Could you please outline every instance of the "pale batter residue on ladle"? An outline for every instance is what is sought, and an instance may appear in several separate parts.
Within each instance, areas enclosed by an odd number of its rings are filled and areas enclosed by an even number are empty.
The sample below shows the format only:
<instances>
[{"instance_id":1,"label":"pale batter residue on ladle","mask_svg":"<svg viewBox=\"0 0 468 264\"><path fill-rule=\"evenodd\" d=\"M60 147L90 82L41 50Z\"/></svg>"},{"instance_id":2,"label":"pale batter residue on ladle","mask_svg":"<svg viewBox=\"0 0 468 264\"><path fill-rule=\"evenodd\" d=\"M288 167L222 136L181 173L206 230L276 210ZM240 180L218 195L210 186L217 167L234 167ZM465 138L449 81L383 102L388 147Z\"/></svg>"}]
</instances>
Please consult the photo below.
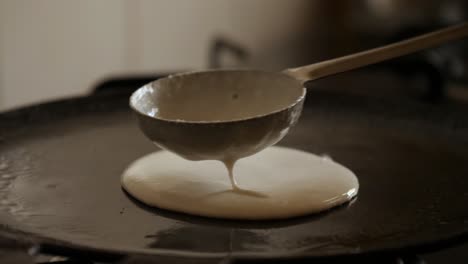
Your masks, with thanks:
<instances>
[{"instance_id":1,"label":"pale batter residue on ladle","mask_svg":"<svg viewBox=\"0 0 468 264\"><path fill-rule=\"evenodd\" d=\"M225 168L217 161L212 160L195 162L186 160L168 151L161 151L149 154L134 162L124 173L122 179L122 184L126 191L139 200L151 206L202 216L236 219L274 219L285 218L319 212L344 203L356 196L359 188L358 180L350 170L335 162L307 152L281 147L271 147L255 155L241 159L236 162L227 162ZM226 178L226 168L230 169L230 180ZM236 179L233 174L234 163Z\"/></svg>"}]
</instances>

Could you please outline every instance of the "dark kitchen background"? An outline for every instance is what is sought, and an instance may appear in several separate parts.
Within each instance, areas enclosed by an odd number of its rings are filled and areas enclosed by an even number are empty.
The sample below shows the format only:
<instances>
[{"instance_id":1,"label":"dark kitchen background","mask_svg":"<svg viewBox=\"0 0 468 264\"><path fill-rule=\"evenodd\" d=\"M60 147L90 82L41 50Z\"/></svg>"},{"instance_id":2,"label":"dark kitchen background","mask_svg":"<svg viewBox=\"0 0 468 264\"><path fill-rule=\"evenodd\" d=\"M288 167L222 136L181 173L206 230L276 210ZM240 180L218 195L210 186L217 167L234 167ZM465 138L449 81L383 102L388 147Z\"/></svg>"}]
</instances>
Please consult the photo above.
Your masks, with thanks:
<instances>
[{"instance_id":1,"label":"dark kitchen background","mask_svg":"<svg viewBox=\"0 0 468 264\"><path fill-rule=\"evenodd\" d=\"M182 71L223 67L244 67L269 70L278 70L312 63L382 45L467 20L468 14L468 2L459 0L440 1L432 0L347 0L325 1L293 0L112 0L41 0L0 0L0 111L60 98L87 94L98 89L109 89L139 85L159 76ZM315 89L325 89L338 95L346 93L370 97L389 98L437 105L446 104L468 105L468 41L464 40L433 49L315 82L310 84ZM466 243L450 249L437 250L421 256L409 255L370 263L466 263L468 256ZM21 249L15 251L15 245L3 243L0 236L0 263L93 263L60 256L29 256ZM137 259L126 263L144 263ZM34 253L36 248L31 248L29 253Z\"/></svg>"},{"instance_id":2,"label":"dark kitchen background","mask_svg":"<svg viewBox=\"0 0 468 264\"><path fill-rule=\"evenodd\" d=\"M180 71L218 67L247 67L274 70L311 63L373 47L464 20L468 14L466 1L433 1L361 0L319 1L297 0L284 1L274 0L202 0L198 1L134 0L72 1L50 0L39 1L27 0L2 0L0 6L0 109L8 109L41 101L85 93L107 80L144 77ZM409 98L437 100L444 96L463 98L467 92L463 89L456 89L466 80L467 46L463 41L399 60L345 75L316 86L354 93L368 93L383 96L401 96ZM373 71L372 75L352 88L348 86L350 79L369 71ZM376 89L375 82L388 84Z\"/></svg>"}]
</instances>

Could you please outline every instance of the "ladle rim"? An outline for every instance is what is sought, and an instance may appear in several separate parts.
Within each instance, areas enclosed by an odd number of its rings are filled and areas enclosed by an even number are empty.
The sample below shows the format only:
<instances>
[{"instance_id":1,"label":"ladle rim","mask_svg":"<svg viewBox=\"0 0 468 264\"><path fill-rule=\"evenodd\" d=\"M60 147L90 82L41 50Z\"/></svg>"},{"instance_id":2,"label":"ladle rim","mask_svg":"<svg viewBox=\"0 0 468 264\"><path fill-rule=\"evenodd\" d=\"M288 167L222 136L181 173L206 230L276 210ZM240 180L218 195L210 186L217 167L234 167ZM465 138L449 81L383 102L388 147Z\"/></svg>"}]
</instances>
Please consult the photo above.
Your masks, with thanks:
<instances>
[{"instance_id":1,"label":"ladle rim","mask_svg":"<svg viewBox=\"0 0 468 264\"><path fill-rule=\"evenodd\" d=\"M130 97L129 101L129 105L132 110L141 115L149 118L170 123L181 124L191 124L195 125L206 124L204 125L213 124L224 124L248 121L259 119L274 115L279 113L293 108L305 99L307 90L303 85L301 81L284 73L259 70L241 69L210 69L208 70L200 70L190 71L168 75L169 76L159 79L155 80L141 87L134 91ZM248 72L264 74L279 74L294 81L298 83L302 86L302 92L300 96L292 103L287 106L274 111L263 114L241 118L229 120L210 120L212 121L198 120L170 119L158 117L149 114L145 112L139 110L134 104L134 98L139 91L144 88L156 82L175 77L182 77L186 75L200 74L211 73L215 72Z\"/></svg>"}]
</instances>

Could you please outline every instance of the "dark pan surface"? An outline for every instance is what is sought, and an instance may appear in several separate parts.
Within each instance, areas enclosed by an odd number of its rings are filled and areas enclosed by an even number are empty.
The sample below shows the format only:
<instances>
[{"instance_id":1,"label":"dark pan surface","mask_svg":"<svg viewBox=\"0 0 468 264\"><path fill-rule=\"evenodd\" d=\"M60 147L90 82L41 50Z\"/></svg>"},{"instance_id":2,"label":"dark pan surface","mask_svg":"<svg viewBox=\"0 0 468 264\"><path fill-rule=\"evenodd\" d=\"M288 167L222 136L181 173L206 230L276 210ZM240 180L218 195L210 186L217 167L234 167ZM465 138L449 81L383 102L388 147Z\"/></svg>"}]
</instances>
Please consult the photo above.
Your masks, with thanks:
<instances>
[{"instance_id":1,"label":"dark pan surface","mask_svg":"<svg viewBox=\"0 0 468 264\"><path fill-rule=\"evenodd\" d=\"M325 153L354 171L359 178L361 186L358 198L350 204L319 215L274 222L246 222L217 220L190 216L146 207L126 195L119 185L120 175L127 165L139 157L156 149L139 131L127 105L128 94L101 95L56 102L6 113L0 116L0 205L2 228L17 233L34 233L49 251L67 246L71 252L92 249L94 253L121 254L129 253L174 254L192 257L273 257L306 256L315 257L397 250L407 247L419 248L465 235L468 230L468 124L466 111L345 96L317 92L308 96L307 106L299 123L280 144L316 153Z\"/></svg>"}]
</instances>

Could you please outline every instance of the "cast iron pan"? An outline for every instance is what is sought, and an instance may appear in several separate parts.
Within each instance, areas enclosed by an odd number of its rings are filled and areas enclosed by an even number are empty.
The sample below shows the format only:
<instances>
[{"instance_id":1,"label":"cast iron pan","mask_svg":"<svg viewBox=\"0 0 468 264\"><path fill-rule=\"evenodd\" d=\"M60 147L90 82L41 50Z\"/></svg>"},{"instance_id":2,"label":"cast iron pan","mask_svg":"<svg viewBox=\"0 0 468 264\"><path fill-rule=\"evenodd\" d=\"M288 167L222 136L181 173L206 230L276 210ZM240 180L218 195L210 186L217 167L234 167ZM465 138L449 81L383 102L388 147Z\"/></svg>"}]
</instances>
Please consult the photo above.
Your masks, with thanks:
<instances>
[{"instance_id":1,"label":"cast iron pan","mask_svg":"<svg viewBox=\"0 0 468 264\"><path fill-rule=\"evenodd\" d=\"M14 237L22 238L26 236L42 245L42 250L49 253L84 254L99 258L121 257L127 254L144 254L198 258L281 258L343 256L398 251L408 249L422 251L428 247L463 239L468 229L468 111L354 96L347 96L315 91L309 94L304 112L299 123L280 144L315 153L325 153L354 171L359 178L361 186L357 199L346 205L321 214L280 221L252 222L218 220L180 214L148 207L134 200L121 189L119 177L128 164L143 155L158 150L140 132L128 106L128 92L96 95L43 104L0 114L0 212L1 230Z\"/></svg>"}]
</instances>

